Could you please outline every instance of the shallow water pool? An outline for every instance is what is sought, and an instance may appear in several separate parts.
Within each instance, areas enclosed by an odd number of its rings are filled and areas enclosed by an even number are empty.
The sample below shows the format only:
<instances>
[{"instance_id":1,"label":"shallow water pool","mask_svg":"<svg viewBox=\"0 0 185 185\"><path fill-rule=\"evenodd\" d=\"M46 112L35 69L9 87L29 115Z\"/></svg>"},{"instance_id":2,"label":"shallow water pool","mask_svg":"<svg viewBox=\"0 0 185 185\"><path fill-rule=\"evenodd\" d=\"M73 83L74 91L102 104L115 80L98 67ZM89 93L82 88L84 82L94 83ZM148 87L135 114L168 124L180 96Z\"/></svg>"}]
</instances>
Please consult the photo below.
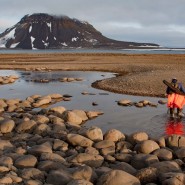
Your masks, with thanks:
<instances>
[{"instance_id":1,"label":"shallow water pool","mask_svg":"<svg viewBox=\"0 0 185 185\"><path fill-rule=\"evenodd\" d=\"M118 106L116 101L123 99L128 99L133 102L137 102L146 99L157 105L159 98L136 96L125 95L113 93L93 88L91 86L92 83L97 80L113 77L115 75L111 73L100 72L62 71L42 72L38 72L6 70L1 70L1 76L11 75L14 74L20 77L15 83L6 85L0 85L0 98L17 98L24 99L29 96L36 94L45 95L53 93L68 94L72 96L71 101L63 101L51 106L64 106L65 108L70 110L75 109L92 110L96 110L104 112L104 114L95 119L86 122L87 127L92 125L100 127L104 132L109 129L113 128L118 129L124 133L129 134L138 131L146 131L150 136L154 137L158 137L163 135L169 130L168 127L171 122L168 118L166 105L162 105L158 104L157 108L153 107L149 107L139 108L132 106L128 107ZM84 78L84 81L66 82L61 82L57 80L64 77ZM44 79L42 78L52 80L48 83L42 83L34 82L34 80ZM184 118L180 122L178 121L175 123L180 124L184 127ZM82 95L81 93L85 91L91 93L91 95ZM96 102L98 105L93 107L92 102Z\"/></svg>"}]
</instances>

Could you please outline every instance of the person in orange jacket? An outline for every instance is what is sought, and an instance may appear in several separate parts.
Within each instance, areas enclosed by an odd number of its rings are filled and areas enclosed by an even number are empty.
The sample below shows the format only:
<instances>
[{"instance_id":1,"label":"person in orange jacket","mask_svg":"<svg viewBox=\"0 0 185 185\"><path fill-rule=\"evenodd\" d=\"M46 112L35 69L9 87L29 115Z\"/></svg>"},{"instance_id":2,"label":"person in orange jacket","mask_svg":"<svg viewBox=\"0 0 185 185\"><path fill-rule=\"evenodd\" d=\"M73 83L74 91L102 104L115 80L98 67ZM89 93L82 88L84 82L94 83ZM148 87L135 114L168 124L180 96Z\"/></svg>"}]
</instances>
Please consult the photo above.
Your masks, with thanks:
<instances>
[{"instance_id":1,"label":"person in orange jacket","mask_svg":"<svg viewBox=\"0 0 185 185\"><path fill-rule=\"evenodd\" d=\"M173 119L175 116L175 108L177 108L177 116L180 117L184 117L184 115L182 111L183 109L183 107L185 103L185 96L181 95L180 95L176 93L169 87L167 87L166 92L166 93L168 96L168 102L167 106L169 107L170 111L170 115ZM185 90L182 84L183 83L179 83L176 78L172 78L171 84L176 88L178 88L181 92L185 93Z\"/></svg>"}]
</instances>

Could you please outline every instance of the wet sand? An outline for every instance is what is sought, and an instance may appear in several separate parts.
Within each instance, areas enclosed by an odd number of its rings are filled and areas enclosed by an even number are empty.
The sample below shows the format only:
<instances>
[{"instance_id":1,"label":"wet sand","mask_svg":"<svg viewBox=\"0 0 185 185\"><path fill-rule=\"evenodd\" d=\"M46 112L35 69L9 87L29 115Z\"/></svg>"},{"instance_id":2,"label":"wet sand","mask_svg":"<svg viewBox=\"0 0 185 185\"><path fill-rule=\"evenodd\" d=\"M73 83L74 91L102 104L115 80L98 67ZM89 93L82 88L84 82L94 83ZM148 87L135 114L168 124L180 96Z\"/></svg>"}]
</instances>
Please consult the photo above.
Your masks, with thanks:
<instances>
[{"instance_id":1,"label":"wet sand","mask_svg":"<svg viewBox=\"0 0 185 185\"><path fill-rule=\"evenodd\" d=\"M78 54L58 54L52 53L54 54L0 54L0 69L10 69L33 70L37 70L43 68L43 70L64 70L97 71L103 71L117 73L119 74L116 77L100 81L93 84L94 87L114 92L126 94L149 96L153 96L164 97L166 86L161 82L165 79L169 81L172 77L176 77L185 85L185 77L184 73L185 69L185 55L177 54L109 54L90 54L86 53Z\"/></svg>"}]
</instances>

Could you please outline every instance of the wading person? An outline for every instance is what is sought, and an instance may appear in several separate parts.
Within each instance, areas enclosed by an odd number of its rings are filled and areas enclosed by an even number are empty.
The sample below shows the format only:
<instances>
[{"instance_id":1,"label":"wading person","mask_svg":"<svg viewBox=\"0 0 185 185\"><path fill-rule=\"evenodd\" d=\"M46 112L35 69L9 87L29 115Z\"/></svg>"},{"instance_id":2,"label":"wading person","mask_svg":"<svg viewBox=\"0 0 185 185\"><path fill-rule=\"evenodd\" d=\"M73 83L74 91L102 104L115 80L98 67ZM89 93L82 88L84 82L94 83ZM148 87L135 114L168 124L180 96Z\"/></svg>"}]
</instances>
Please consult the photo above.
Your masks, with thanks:
<instances>
[{"instance_id":1,"label":"wading person","mask_svg":"<svg viewBox=\"0 0 185 185\"><path fill-rule=\"evenodd\" d=\"M182 113L183 107L185 103L185 96L183 95L177 94L174 90L169 87L167 87L166 92L168 96L168 103L167 105L170 110L170 115L173 119L175 116L175 108L177 108L177 116L180 117L184 117L184 114ZM178 83L177 79L175 78L173 78L171 82L171 85L175 88L179 90L181 91L179 92L185 93L185 90L183 86L182 87L182 83Z\"/></svg>"}]
</instances>

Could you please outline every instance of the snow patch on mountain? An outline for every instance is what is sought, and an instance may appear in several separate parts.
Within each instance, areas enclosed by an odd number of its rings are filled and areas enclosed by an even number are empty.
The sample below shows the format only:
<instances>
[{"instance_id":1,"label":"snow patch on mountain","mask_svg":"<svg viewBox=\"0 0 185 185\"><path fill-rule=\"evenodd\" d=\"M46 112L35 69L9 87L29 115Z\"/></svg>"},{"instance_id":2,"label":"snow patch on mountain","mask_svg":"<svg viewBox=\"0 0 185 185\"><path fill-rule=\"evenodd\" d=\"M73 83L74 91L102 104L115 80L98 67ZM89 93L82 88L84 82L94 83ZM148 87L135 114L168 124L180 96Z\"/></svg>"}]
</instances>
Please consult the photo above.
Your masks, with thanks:
<instances>
[{"instance_id":1,"label":"snow patch on mountain","mask_svg":"<svg viewBox=\"0 0 185 185\"><path fill-rule=\"evenodd\" d=\"M32 29L32 25L30 25L29 29L29 33L31 33Z\"/></svg>"},{"instance_id":2,"label":"snow patch on mountain","mask_svg":"<svg viewBox=\"0 0 185 185\"><path fill-rule=\"evenodd\" d=\"M11 44L10 48L16 48L16 47L20 42L12 44Z\"/></svg>"},{"instance_id":3,"label":"snow patch on mountain","mask_svg":"<svg viewBox=\"0 0 185 185\"><path fill-rule=\"evenodd\" d=\"M31 41L32 49L38 49L36 48L35 48L33 43L35 40L35 38L31 36L30 39L31 37Z\"/></svg>"},{"instance_id":4,"label":"snow patch on mountain","mask_svg":"<svg viewBox=\"0 0 185 185\"><path fill-rule=\"evenodd\" d=\"M15 29L17 28L13 28L9 33L4 36L5 37L0 38L0 48L5 48L6 46L7 41L11 39L15 39Z\"/></svg>"},{"instance_id":5,"label":"snow patch on mountain","mask_svg":"<svg viewBox=\"0 0 185 185\"><path fill-rule=\"evenodd\" d=\"M72 40L72 42L76 41L80 38L76 37L74 37L70 40Z\"/></svg>"},{"instance_id":6,"label":"snow patch on mountain","mask_svg":"<svg viewBox=\"0 0 185 185\"><path fill-rule=\"evenodd\" d=\"M50 33L51 31L51 22L49 23L47 23L47 25L50 29Z\"/></svg>"},{"instance_id":7,"label":"snow patch on mountain","mask_svg":"<svg viewBox=\"0 0 185 185\"><path fill-rule=\"evenodd\" d=\"M64 45L62 46L68 46L65 42L60 44Z\"/></svg>"}]
</instances>

